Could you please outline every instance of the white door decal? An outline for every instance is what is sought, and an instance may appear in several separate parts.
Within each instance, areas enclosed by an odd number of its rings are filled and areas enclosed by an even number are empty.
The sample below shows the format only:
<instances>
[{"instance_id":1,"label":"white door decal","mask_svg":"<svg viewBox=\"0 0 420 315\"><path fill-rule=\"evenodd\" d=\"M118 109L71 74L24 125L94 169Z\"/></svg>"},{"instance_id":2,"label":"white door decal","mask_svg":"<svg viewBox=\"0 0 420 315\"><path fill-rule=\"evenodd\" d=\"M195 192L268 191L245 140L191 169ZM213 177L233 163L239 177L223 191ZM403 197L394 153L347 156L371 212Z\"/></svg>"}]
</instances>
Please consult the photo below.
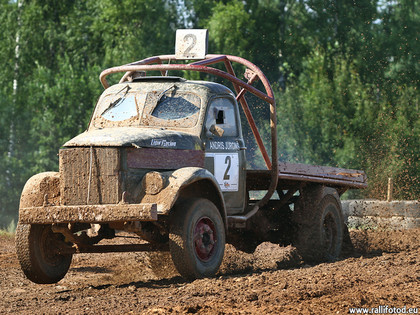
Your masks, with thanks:
<instances>
[{"instance_id":1,"label":"white door decal","mask_svg":"<svg viewBox=\"0 0 420 315\"><path fill-rule=\"evenodd\" d=\"M206 157L214 157L214 175L222 191L238 191L239 173L239 164L238 153L206 153Z\"/></svg>"}]
</instances>

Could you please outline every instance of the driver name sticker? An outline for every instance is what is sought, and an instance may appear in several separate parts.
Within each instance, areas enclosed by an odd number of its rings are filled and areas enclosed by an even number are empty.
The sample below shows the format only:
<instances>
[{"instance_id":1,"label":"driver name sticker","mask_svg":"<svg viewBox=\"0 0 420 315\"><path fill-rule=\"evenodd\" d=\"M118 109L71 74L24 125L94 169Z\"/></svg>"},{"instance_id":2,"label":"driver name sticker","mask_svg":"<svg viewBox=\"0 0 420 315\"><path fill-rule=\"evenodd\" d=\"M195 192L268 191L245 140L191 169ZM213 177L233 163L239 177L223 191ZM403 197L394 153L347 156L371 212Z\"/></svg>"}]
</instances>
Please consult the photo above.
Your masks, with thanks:
<instances>
[{"instance_id":1,"label":"driver name sticker","mask_svg":"<svg viewBox=\"0 0 420 315\"><path fill-rule=\"evenodd\" d=\"M212 150L240 150L239 145L237 142L227 141L210 141L209 144L209 149Z\"/></svg>"},{"instance_id":2,"label":"driver name sticker","mask_svg":"<svg viewBox=\"0 0 420 315\"><path fill-rule=\"evenodd\" d=\"M238 153L207 153L206 157L214 157L214 175L222 191L238 191L239 173L239 162Z\"/></svg>"}]
</instances>

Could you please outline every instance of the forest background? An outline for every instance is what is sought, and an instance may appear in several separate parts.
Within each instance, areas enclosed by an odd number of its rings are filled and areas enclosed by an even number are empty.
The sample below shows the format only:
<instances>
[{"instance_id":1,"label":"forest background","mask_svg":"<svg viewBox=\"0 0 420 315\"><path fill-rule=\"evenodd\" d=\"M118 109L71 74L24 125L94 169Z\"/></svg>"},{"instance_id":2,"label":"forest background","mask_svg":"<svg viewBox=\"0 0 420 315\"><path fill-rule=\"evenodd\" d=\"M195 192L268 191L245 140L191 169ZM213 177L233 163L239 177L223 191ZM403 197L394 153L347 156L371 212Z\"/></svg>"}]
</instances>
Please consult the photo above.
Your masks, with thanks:
<instances>
[{"instance_id":1,"label":"forest background","mask_svg":"<svg viewBox=\"0 0 420 315\"><path fill-rule=\"evenodd\" d=\"M138 60L154 55L173 53L176 28L207 28L209 32L209 52L237 55L252 61L263 70L274 87L278 112L279 160L284 161L335 166L365 170L369 179L369 189L352 193L347 196L384 199L389 176L394 179L394 197L398 199L420 199L420 117L419 113L420 63L420 0L228 0L222 1L196 0L0 0L0 59L2 63L0 70L0 226L13 229L17 218L20 193L26 180L35 173L58 170L58 150L64 142L85 130L95 103L103 90L97 76L105 68ZM256 118L263 135L269 135L266 110L260 110ZM264 164L257 158L254 167L259 167Z\"/></svg>"}]
</instances>

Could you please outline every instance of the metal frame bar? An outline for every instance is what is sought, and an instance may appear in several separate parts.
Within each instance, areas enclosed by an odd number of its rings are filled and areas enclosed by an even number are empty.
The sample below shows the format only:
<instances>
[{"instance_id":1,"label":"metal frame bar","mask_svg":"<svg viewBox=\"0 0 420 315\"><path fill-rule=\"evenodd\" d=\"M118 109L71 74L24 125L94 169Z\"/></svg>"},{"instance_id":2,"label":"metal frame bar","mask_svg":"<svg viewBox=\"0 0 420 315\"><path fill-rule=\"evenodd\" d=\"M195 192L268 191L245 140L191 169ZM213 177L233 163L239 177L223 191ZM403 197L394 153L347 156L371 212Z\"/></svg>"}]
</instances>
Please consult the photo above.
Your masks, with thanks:
<instances>
[{"instance_id":1,"label":"metal frame bar","mask_svg":"<svg viewBox=\"0 0 420 315\"><path fill-rule=\"evenodd\" d=\"M61 254L68 254L91 253L95 253L130 252L148 252L165 251L169 251L169 247L168 244L151 244L147 243L145 244L131 244L109 245L85 245L81 244L80 246L72 247L63 246L57 249L57 252Z\"/></svg>"}]
</instances>

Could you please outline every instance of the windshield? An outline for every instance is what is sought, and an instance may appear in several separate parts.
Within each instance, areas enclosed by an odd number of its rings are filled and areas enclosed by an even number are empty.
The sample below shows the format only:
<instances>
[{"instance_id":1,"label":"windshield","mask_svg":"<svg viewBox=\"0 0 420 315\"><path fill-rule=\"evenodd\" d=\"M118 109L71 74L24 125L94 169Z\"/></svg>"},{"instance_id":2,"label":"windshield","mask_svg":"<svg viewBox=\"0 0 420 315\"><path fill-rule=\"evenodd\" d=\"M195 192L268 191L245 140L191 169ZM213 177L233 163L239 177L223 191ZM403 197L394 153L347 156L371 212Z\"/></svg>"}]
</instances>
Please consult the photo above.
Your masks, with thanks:
<instances>
[{"instance_id":1,"label":"windshield","mask_svg":"<svg viewBox=\"0 0 420 315\"><path fill-rule=\"evenodd\" d=\"M190 94L183 97L166 97L158 103L151 114L152 116L157 118L166 120L177 119L185 118L193 115L199 112L199 107L193 104L198 101L191 96L194 96ZM192 101L188 100L188 98L192 98Z\"/></svg>"},{"instance_id":2,"label":"windshield","mask_svg":"<svg viewBox=\"0 0 420 315\"><path fill-rule=\"evenodd\" d=\"M201 106L201 99L198 95L185 91L181 91L174 85L160 91L154 91L144 92L140 90L134 90L127 85L116 93L108 94L101 98L96 108L92 121L92 125L97 128L115 127L122 126L147 126L170 127L194 127L197 123Z\"/></svg>"}]
</instances>

